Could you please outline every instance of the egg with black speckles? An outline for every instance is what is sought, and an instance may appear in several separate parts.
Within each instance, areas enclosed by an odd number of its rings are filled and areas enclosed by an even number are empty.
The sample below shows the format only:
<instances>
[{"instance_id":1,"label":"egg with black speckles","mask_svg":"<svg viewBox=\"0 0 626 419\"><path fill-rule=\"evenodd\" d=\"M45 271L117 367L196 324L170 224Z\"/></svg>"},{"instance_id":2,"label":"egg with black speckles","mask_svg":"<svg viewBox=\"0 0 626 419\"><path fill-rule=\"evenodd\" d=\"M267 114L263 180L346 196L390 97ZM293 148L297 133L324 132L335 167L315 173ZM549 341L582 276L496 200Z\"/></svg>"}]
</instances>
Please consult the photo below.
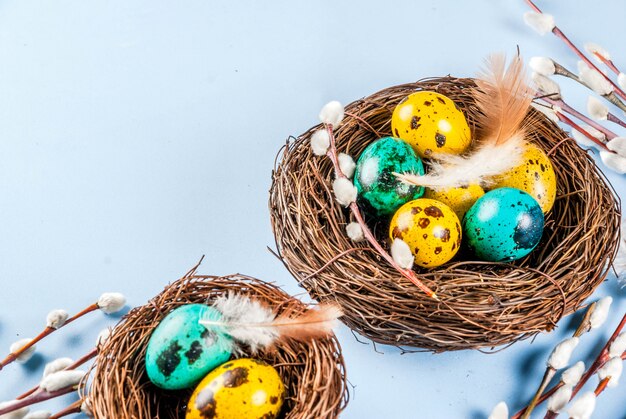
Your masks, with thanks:
<instances>
[{"instance_id":1,"label":"egg with black speckles","mask_svg":"<svg viewBox=\"0 0 626 419\"><path fill-rule=\"evenodd\" d=\"M186 304L175 309L165 316L150 336L146 350L145 361L146 370L148 377L152 383L161 388L171 390L176 390L190 388L197 384L207 373L230 358L232 349L232 340L224 329L217 327L206 327L198 322L202 319L219 320L222 315L217 309L201 304Z\"/></svg>"},{"instance_id":2,"label":"egg with black speckles","mask_svg":"<svg viewBox=\"0 0 626 419\"><path fill-rule=\"evenodd\" d=\"M448 205L456 214L461 221L465 214L474 203L485 193L482 187L478 184L471 184L466 186L437 189L426 188L424 198L434 199Z\"/></svg>"},{"instance_id":3,"label":"egg with black speckles","mask_svg":"<svg viewBox=\"0 0 626 419\"><path fill-rule=\"evenodd\" d=\"M489 261L511 261L519 259L529 254L537 245L541 239L544 226L544 215L538 202L530 195L522 190L506 187L492 190L488 192L473 205L466 214L463 220L463 233L468 246L479 259Z\"/></svg>"},{"instance_id":4,"label":"egg with black speckles","mask_svg":"<svg viewBox=\"0 0 626 419\"><path fill-rule=\"evenodd\" d=\"M357 162L354 177L354 182L359 197L359 201L368 212L372 212L376 215L390 215L406 202L421 197L424 191L423 187L407 184L397 179L394 173L410 173L418 175L424 175L424 168L421 160L408 144L399 139L391 137L386 137L377 140L367 146L360 155Z\"/></svg>"},{"instance_id":5,"label":"egg with black speckles","mask_svg":"<svg viewBox=\"0 0 626 419\"><path fill-rule=\"evenodd\" d=\"M402 139L411 145L421 158L427 158L436 153L451 154L460 154L466 151L471 143L471 133L464 114L452 100L441 94L430 91L421 91L409 95L406 99L397 105L392 114L392 135Z\"/></svg>"},{"instance_id":6,"label":"egg with black speckles","mask_svg":"<svg viewBox=\"0 0 626 419\"><path fill-rule=\"evenodd\" d=\"M425 198L421 198L409 202L400 207L394 215L390 224L389 235L391 240L398 238L403 240L409 247L415 257L415 264L422 267L431 268L439 266L451 260L458 251L461 243L462 229L458 218L454 211L442 202Z\"/></svg>"},{"instance_id":7,"label":"egg with black speckles","mask_svg":"<svg viewBox=\"0 0 626 419\"><path fill-rule=\"evenodd\" d=\"M522 156L522 163L494 179L494 188L505 187L510 187L519 189L528 193L537 200L541 207L543 212L546 213L552 208L556 197L556 175L551 162L546 153L536 145L528 143L525 147Z\"/></svg>"},{"instance_id":8,"label":"egg with black speckles","mask_svg":"<svg viewBox=\"0 0 626 419\"><path fill-rule=\"evenodd\" d=\"M247 418L270 419L278 417L284 400L285 387L280 376L275 368L259 360L244 358L228 362L209 373L197 386L187 404L186 419L238 419Z\"/></svg>"}]
</instances>

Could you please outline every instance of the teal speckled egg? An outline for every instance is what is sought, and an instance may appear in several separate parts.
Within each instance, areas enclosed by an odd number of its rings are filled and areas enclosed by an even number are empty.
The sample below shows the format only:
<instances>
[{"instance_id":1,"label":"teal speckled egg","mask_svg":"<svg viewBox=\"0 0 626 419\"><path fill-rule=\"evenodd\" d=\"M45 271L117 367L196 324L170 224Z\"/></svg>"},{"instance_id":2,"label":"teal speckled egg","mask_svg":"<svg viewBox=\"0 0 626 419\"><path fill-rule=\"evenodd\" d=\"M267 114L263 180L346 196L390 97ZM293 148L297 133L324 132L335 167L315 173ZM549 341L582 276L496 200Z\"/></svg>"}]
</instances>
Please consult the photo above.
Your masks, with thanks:
<instances>
[{"instance_id":1,"label":"teal speckled egg","mask_svg":"<svg viewBox=\"0 0 626 419\"><path fill-rule=\"evenodd\" d=\"M469 209L463 220L463 234L467 244L480 259L490 261L510 261L522 258L531 252L541 240L544 224L544 218L542 210L539 204L532 196L525 192L514 188L498 188L487 193L477 200L475 204Z\"/></svg>"},{"instance_id":2,"label":"teal speckled egg","mask_svg":"<svg viewBox=\"0 0 626 419\"><path fill-rule=\"evenodd\" d=\"M228 360L231 356L232 340L221 328L206 327L198 322L202 318L216 320L221 319L221 312L211 307L200 304L189 304L177 308L167 315L154 330L148 343L145 360L146 370L149 378L156 386L171 390L191 388L212 370Z\"/></svg>"},{"instance_id":3,"label":"teal speckled egg","mask_svg":"<svg viewBox=\"0 0 626 419\"><path fill-rule=\"evenodd\" d=\"M392 173L411 173L419 175L424 175L424 168L421 160L415 153L410 145L399 139L392 137L384 137L367 146L357 161L354 180L360 199L360 203L366 203L366 209L372 211L377 215L387 215L392 214L402 205L423 195L424 188L406 184L398 180Z\"/></svg>"}]
</instances>

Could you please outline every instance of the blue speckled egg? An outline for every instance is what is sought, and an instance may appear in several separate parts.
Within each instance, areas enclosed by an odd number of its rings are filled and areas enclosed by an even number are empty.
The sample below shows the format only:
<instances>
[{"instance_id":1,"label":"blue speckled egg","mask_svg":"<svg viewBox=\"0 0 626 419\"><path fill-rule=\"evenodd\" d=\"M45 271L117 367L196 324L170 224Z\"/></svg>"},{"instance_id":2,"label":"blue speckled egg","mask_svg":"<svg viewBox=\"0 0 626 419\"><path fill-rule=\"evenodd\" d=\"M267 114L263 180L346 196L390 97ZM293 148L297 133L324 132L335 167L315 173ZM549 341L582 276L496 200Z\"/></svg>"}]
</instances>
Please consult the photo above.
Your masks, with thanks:
<instances>
[{"instance_id":1,"label":"blue speckled egg","mask_svg":"<svg viewBox=\"0 0 626 419\"><path fill-rule=\"evenodd\" d=\"M463 235L469 247L480 259L488 261L510 261L519 259L530 253L540 241L544 225L544 218L542 210L539 204L532 196L525 192L514 188L498 188L487 193L476 201L466 214L463 220Z\"/></svg>"},{"instance_id":2,"label":"blue speckled egg","mask_svg":"<svg viewBox=\"0 0 626 419\"><path fill-rule=\"evenodd\" d=\"M212 370L228 360L231 355L232 341L222 328L206 327L198 322L202 318L216 320L221 319L221 312L211 307L200 304L188 304L177 308L167 315L154 330L148 343L145 360L147 374L152 383L159 387L170 390L184 389L192 387Z\"/></svg>"},{"instance_id":3,"label":"blue speckled egg","mask_svg":"<svg viewBox=\"0 0 626 419\"><path fill-rule=\"evenodd\" d=\"M386 137L375 141L366 147L359 157L356 166L354 180L360 199L360 203L365 203L366 209L378 215L387 215L392 214L401 206L406 203L422 196L425 188L403 183L396 178L393 173L411 173L419 175L424 175L424 168L421 160L407 143L394 137Z\"/></svg>"}]
</instances>

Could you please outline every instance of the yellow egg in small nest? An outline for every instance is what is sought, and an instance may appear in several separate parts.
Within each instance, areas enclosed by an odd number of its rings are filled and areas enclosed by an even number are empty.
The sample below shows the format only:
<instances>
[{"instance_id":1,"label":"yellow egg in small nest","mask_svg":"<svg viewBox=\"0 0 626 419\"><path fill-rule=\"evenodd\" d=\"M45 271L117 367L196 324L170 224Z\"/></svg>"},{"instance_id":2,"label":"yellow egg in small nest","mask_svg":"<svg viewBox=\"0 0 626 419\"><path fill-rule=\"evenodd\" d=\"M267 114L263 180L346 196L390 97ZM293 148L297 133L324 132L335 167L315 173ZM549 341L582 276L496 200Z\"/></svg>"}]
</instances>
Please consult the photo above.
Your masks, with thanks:
<instances>
[{"instance_id":1,"label":"yellow egg in small nest","mask_svg":"<svg viewBox=\"0 0 626 419\"><path fill-rule=\"evenodd\" d=\"M556 196L556 175L551 162L546 153L536 145L528 143L525 147L522 156L522 163L501 175L496 178L492 189L504 187L509 187L519 189L526 192L536 199L542 209L543 213L547 213L553 207Z\"/></svg>"},{"instance_id":2,"label":"yellow egg in small nest","mask_svg":"<svg viewBox=\"0 0 626 419\"><path fill-rule=\"evenodd\" d=\"M478 184L469 184L471 185L436 190L427 188L423 197L439 201L447 205L453 210L460 220L462 220L465 214L474 203L485 193L482 187Z\"/></svg>"},{"instance_id":3,"label":"yellow egg in small nest","mask_svg":"<svg viewBox=\"0 0 626 419\"><path fill-rule=\"evenodd\" d=\"M225 363L208 374L195 389L187 405L186 419L204 419L208 418L219 419L265 418L269 419L278 417L284 398L285 388L281 378L275 368L261 361L247 358L242 358Z\"/></svg>"}]
</instances>

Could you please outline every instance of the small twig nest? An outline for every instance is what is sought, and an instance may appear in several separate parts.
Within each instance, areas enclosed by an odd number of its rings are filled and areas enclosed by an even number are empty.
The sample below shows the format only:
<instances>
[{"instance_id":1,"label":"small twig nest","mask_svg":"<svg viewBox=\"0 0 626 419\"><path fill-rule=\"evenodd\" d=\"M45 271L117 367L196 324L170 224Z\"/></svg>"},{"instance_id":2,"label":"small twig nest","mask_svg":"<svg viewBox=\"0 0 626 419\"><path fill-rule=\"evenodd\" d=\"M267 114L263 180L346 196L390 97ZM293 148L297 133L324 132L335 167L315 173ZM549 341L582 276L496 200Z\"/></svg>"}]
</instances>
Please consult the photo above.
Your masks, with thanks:
<instances>
[{"instance_id":1,"label":"small twig nest","mask_svg":"<svg viewBox=\"0 0 626 419\"><path fill-rule=\"evenodd\" d=\"M95 363L91 370L91 385L81 390L87 397L96 418L145 418L185 418L186 404L193 389L182 391L171 391L159 389L148 380L145 370L144 360L147 343L153 330L166 315L179 306L190 303L211 303L218 297L231 291L255 297L280 311L288 309L297 314L307 309L305 304L290 296L274 285L247 276L235 275L220 277L195 275L195 270L191 270L186 276L166 287L164 291L142 306L132 309L114 329L110 337L101 348ZM282 343L272 351L249 356L263 360L277 369L285 384L286 394L281 417L288 418L337 417L347 404L348 398L344 362L338 341L334 336L305 343L293 341Z\"/></svg>"},{"instance_id":2,"label":"small twig nest","mask_svg":"<svg viewBox=\"0 0 626 419\"><path fill-rule=\"evenodd\" d=\"M314 156L310 149L310 135L322 126L314 127L287 144L279 154L273 176L269 205L279 255L300 284L318 301L336 301L346 314L341 318L349 327L379 343L441 351L491 347L511 343L553 328L562 317L576 310L605 278L617 251L620 222L620 202L610 184L589 155L555 124L532 108L527 117L536 120L529 139L548 153L557 176L557 196L555 205L547 215L542 241L530 255L514 263L496 263L468 260L466 255L436 269L417 271L419 278L440 297L440 302L429 298L382 259L367 242L353 243L344 230L351 214L335 201L332 191L333 169L329 158ZM391 87L346 106L346 117L336 131L337 151L349 154L356 159L367 145L378 138L391 135L390 121L394 107L409 94L421 90L436 91L449 97L463 110L473 131L476 127L477 109L469 91L475 85L472 80L444 77ZM387 225L382 222L371 226L381 243L387 241Z\"/></svg>"}]
</instances>

